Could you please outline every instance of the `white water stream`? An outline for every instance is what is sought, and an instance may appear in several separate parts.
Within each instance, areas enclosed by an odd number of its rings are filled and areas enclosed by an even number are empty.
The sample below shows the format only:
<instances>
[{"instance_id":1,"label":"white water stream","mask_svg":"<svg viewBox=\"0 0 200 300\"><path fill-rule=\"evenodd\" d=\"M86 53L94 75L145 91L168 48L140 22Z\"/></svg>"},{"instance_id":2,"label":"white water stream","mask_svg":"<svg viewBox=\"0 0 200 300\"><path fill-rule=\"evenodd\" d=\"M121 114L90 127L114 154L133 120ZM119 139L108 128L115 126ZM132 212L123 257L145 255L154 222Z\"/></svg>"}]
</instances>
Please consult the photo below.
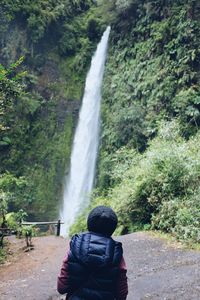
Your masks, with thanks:
<instances>
[{"instance_id":1,"label":"white water stream","mask_svg":"<svg viewBox=\"0 0 200 300\"><path fill-rule=\"evenodd\" d=\"M82 209L88 205L89 199L89 195L93 187L95 173L95 169L98 150L100 119L100 112L101 90L108 43L110 28L109 26L104 33L95 53L92 59L90 70L87 75L84 94L82 102L82 106L79 115L79 119L74 138L71 157L70 169L69 174L66 178L64 193L63 206L60 215L60 219L65 223L61 227L61 236L67 236L70 225L72 225L77 215Z\"/></svg>"}]
</instances>

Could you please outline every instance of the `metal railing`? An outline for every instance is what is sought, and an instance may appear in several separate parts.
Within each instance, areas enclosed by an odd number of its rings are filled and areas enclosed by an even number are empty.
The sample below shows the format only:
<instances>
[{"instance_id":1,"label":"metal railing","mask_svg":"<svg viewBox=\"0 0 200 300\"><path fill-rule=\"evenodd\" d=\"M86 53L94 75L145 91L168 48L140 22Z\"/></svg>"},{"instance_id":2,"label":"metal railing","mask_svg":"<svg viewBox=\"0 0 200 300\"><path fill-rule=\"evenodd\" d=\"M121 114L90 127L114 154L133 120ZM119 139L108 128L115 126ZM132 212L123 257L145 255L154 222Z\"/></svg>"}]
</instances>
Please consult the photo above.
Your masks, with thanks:
<instances>
[{"instance_id":1,"label":"metal railing","mask_svg":"<svg viewBox=\"0 0 200 300\"><path fill-rule=\"evenodd\" d=\"M55 225L57 227L56 232L56 236L60 236L60 233L61 225L65 223L60 221L62 220L57 220L59 221L42 222L22 222L19 224L23 226L34 225Z\"/></svg>"}]
</instances>

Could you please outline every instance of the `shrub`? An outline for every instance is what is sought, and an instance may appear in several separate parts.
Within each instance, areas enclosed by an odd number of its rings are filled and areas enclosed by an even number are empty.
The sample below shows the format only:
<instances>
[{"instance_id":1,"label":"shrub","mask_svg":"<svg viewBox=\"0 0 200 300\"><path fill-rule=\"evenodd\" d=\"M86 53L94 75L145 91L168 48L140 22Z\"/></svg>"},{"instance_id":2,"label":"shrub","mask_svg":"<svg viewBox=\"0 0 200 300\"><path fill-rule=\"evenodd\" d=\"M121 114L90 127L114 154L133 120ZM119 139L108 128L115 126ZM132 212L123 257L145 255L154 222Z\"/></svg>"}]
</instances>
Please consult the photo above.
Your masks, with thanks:
<instances>
[{"instance_id":1,"label":"shrub","mask_svg":"<svg viewBox=\"0 0 200 300\"><path fill-rule=\"evenodd\" d=\"M118 234L130 232L147 227L151 224L151 228L173 233L178 239L199 242L200 225L199 186L200 164L200 139L198 134L187 141L179 136L180 128L177 121L160 124L159 136L152 140L148 148L143 155L125 148L119 149L110 159L110 181L114 180L111 188L107 190L104 197L105 190L100 190L100 194L93 198L90 208L96 205L105 204L110 205L117 212L119 219L119 224L116 233ZM82 217L82 223L76 223L76 230L81 230L84 220Z\"/></svg>"},{"instance_id":2,"label":"shrub","mask_svg":"<svg viewBox=\"0 0 200 300\"><path fill-rule=\"evenodd\" d=\"M92 41L98 40L100 38L101 34L101 28L99 23L96 19L90 18L87 25L87 32L88 38Z\"/></svg>"}]
</instances>

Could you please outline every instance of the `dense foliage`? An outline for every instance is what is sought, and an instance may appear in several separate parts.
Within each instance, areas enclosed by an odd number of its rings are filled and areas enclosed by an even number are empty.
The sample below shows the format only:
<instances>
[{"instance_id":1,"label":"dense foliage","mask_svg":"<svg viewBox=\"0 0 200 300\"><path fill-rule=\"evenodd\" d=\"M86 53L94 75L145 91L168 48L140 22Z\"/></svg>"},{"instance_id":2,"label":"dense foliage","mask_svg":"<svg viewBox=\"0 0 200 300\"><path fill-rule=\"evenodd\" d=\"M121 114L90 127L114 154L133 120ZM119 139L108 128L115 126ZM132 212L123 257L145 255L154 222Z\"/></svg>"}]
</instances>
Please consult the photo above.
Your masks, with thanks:
<instances>
[{"instance_id":1,"label":"dense foliage","mask_svg":"<svg viewBox=\"0 0 200 300\"><path fill-rule=\"evenodd\" d=\"M49 0L38 0L34 1L28 0L24 1L6 0L1 0L1 9L2 17L1 21L3 26L1 26L1 31L6 31L9 25L9 21L16 18L26 23L27 28L30 35L30 41L36 42L43 37L48 29L52 25L57 25L56 21L60 19L62 20L62 24L64 25L64 22L68 20L69 24L73 17L89 9L93 1L88 0L84 1L80 0L61 0L57 1Z\"/></svg>"},{"instance_id":2,"label":"dense foliage","mask_svg":"<svg viewBox=\"0 0 200 300\"><path fill-rule=\"evenodd\" d=\"M101 148L98 169L98 187L90 208L99 203L109 204L118 212L119 220L118 234L129 232L142 228L153 228L174 233L177 238L198 242L200 238L200 209L198 200L199 190L199 177L200 173L199 162L200 88L199 74L200 56L199 48L200 44L199 23L200 7L197 1L139 1L135 0L125 1L120 0L112 3L115 16L112 28L109 54L104 82L102 114L103 119ZM85 226L85 216L84 213L72 229L72 233Z\"/></svg>"},{"instance_id":3,"label":"dense foliage","mask_svg":"<svg viewBox=\"0 0 200 300\"><path fill-rule=\"evenodd\" d=\"M30 219L37 218L49 219L57 216L62 187L62 179L70 155L71 139L82 94L86 74L92 53L106 25L110 23L112 27L108 57L103 88L102 119L102 134L97 179L97 187L92 195L91 205L78 219L70 231L74 232L85 229L85 218L89 209L98 204L110 205L117 211L119 218L118 234L145 228L151 228L173 233L178 239L198 242L200 238L199 192L200 166L199 162L200 88L200 20L200 6L197 0L124 0L98 1L66 0L6 1L2 0L0 10L0 146L0 195L2 211L16 211L22 208L28 211Z\"/></svg>"},{"instance_id":4,"label":"dense foliage","mask_svg":"<svg viewBox=\"0 0 200 300\"><path fill-rule=\"evenodd\" d=\"M18 211L21 207L27 211L30 219L45 220L57 218L60 204L64 173L70 157L71 139L76 120L88 65L94 48L99 37L99 33L102 29L98 22L93 20L90 8L96 10L93 1L75 1L61 0L56 2L50 0L24 1L2 0L0 10L0 105L0 193L6 197L9 211ZM95 23L95 28L90 26Z\"/></svg>"}]
</instances>

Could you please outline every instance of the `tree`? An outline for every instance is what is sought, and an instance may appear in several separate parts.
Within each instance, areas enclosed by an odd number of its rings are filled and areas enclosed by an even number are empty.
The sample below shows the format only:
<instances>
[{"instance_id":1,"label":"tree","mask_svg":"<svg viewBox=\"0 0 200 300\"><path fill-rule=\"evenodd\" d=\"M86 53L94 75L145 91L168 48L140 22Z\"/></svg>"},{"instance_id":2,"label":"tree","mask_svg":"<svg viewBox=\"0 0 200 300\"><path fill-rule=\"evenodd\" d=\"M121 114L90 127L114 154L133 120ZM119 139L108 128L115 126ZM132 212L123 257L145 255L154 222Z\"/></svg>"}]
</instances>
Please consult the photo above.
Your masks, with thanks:
<instances>
[{"instance_id":1,"label":"tree","mask_svg":"<svg viewBox=\"0 0 200 300\"><path fill-rule=\"evenodd\" d=\"M1 190L0 191L0 217L2 218L2 222L1 227L4 222L5 224L5 218L7 211L8 206L7 203L7 197L6 193Z\"/></svg>"}]
</instances>

